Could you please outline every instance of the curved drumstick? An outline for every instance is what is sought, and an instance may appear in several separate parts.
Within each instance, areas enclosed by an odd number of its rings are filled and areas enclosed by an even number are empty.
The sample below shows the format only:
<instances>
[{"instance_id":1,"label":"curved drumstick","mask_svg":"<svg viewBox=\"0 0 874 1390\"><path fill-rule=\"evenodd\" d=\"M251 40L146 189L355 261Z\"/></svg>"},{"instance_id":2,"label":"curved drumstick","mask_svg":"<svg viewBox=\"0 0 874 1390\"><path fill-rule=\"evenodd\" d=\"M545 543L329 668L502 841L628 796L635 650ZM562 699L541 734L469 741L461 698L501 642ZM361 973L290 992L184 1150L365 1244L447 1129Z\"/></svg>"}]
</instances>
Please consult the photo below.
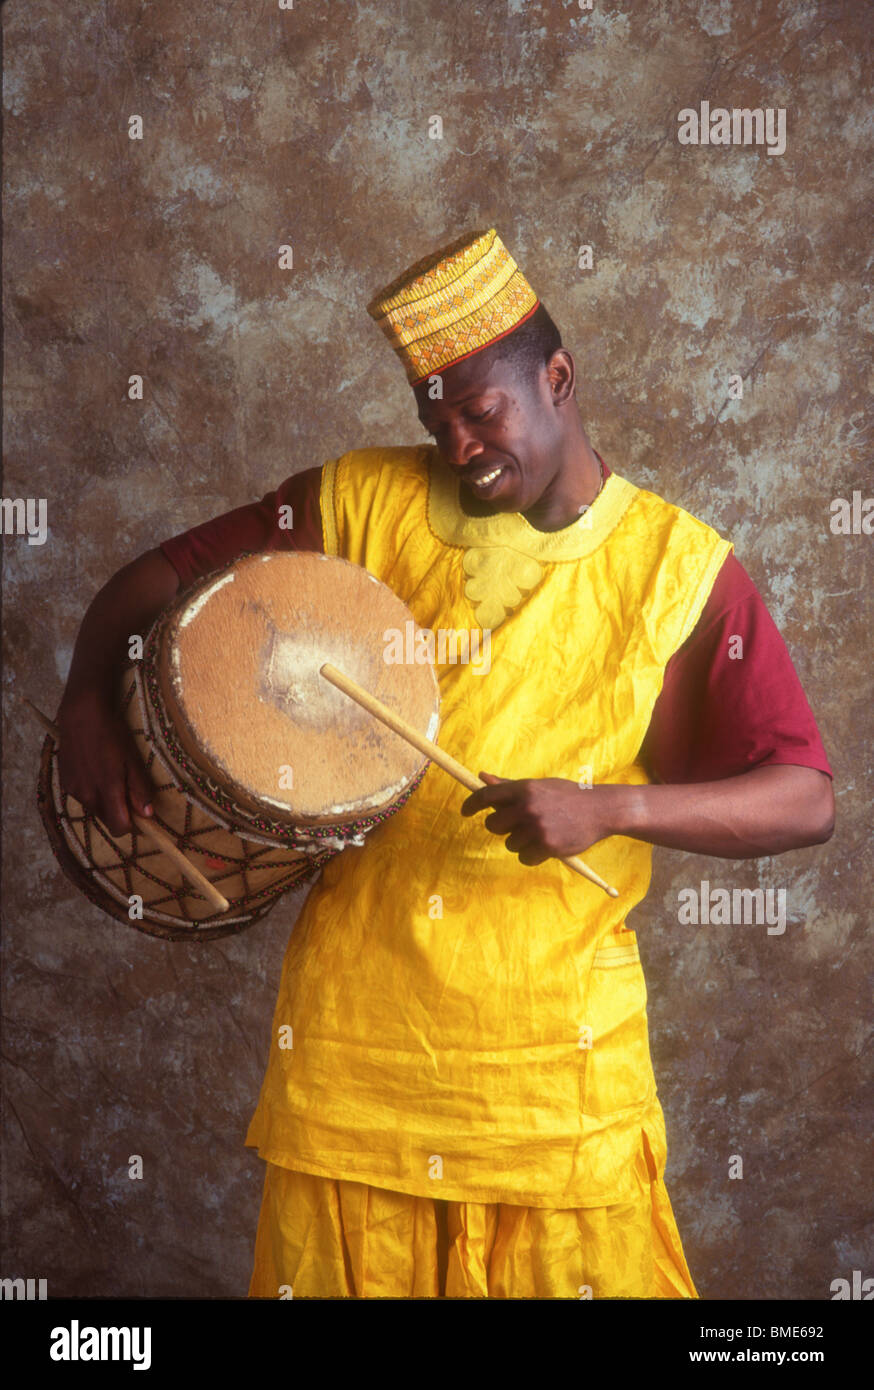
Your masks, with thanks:
<instances>
[{"instance_id":1,"label":"curved drumstick","mask_svg":"<svg viewBox=\"0 0 874 1390\"><path fill-rule=\"evenodd\" d=\"M194 887L198 888L215 907L223 913L229 911L230 904L205 876L195 867L162 828L145 817L131 810L131 817L138 830L171 860L180 872ZM59 745L59 731L57 726L51 721L25 696L19 696L39 722Z\"/></svg>"},{"instance_id":2,"label":"curved drumstick","mask_svg":"<svg viewBox=\"0 0 874 1390\"><path fill-rule=\"evenodd\" d=\"M319 669L322 676L416 748L471 791L488 785L394 712L330 663L324 663ZM558 856L564 864L602 889L611 897L618 897L618 892L577 856Z\"/></svg>"}]
</instances>

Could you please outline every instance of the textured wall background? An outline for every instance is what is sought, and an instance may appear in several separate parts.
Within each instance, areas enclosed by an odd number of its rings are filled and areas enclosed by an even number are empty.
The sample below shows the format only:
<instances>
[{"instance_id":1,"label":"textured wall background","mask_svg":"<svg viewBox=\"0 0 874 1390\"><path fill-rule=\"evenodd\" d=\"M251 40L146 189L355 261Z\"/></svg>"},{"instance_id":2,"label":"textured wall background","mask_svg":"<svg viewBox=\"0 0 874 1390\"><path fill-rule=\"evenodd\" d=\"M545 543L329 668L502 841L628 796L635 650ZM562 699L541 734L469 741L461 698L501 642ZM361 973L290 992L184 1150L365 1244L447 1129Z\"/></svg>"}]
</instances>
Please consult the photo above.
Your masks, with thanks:
<instances>
[{"instance_id":1,"label":"textured wall background","mask_svg":"<svg viewBox=\"0 0 874 1390\"><path fill-rule=\"evenodd\" d=\"M3 495L47 498L48 542L4 539L4 1244L1 1273L47 1277L52 1294L208 1296L246 1292L263 1165L241 1144L261 1079L281 958L299 903L291 900L247 935L202 949L160 943L113 923L77 895L57 869L33 804L40 738L12 697L20 692L55 710L82 613L98 587L129 558L190 525L261 495L287 475L352 447L422 439L404 375L363 309L371 293L413 259L471 227L496 225L578 355L581 410L592 440L614 469L693 511L733 539L788 642L834 761L840 821L830 845L747 866L658 850L653 892L636 915L650 991L653 1049L669 1134L668 1183L692 1272L704 1297L828 1299L831 1279L874 1270L874 1241L863 1170L871 1107L864 944L870 913L872 536L831 533L830 500L874 491L869 443L872 314L869 285L872 113L862 74L872 55L867 3L596 3L588 14L569 0L464 4L207 3L202 0L100 0L72 11L55 0L9 0L4 6L6 437ZM716 885L787 888L790 922L783 937L756 926L680 927L676 893L705 879ZM787 109L787 150L678 145L677 111L700 103ZM127 1179L129 1154L145 1156L145 1180ZM145 376L144 401L126 399L130 374ZM729 1155L744 1156L744 1180L728 1181ZM277 269L281 244L294 245L294 270ZM128 139L129 115L143 116L144 140ZM743 400L728 399L730 374L744 377ZM593 269L578 268L580 245L593 246ZM428 138L433 114L444 120L443 140Z\"/></svg>"}]
</instances>

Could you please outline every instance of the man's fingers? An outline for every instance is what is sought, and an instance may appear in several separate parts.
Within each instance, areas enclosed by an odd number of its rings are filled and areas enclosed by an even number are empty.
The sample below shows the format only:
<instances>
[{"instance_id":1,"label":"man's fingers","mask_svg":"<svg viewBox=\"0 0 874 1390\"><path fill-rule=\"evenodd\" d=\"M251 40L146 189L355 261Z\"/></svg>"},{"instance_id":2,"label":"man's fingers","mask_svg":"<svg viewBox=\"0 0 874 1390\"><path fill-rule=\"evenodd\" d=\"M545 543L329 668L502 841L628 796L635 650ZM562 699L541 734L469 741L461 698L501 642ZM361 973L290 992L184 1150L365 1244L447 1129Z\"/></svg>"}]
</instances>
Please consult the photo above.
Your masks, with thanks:
<instances>
[{"instance_id":1,"label":"man's fingers","mask_svg":"<svg viewBox=\"0 0 874 1390\"><path fill-rule=\"evenodd\" d=\"M553 856L543 846L539 837L523 830L517 830L507 837L505 844L508 851L516 854L523 865L528 866L536 866L545 862Z\"/></svg>"},{"instance_id":2,"label":"man's fingers","mask_svg":"<svg viewBox=\"0 0 874 1390\"><path fill-rule=\"evenodd\" d=\"M97 812L98 818L102 820L111 835L118 836L129 833L132 828L129 809L125 792L124 782L114 782L112 786L105 788L101 800L101 804Z\"/></svg>"},{"instance_id":3,"label":"man's fingers","mask_svg":"<svg viewBox=\"0 0 874 1390\"><path fill-rule=\"evenodd\" d=\"M485 827L496 834L505 834L513 831L516 827L518 816L517 807L509 806L494 811L487 816L484 822Z\"/></svg>"},{"instance_id":4,"label":"man's fingers","mask_svg":"<svg viewBox=\"0 0 874 1390\"><path fill-rule=\"evenodd\" d=\"M102 809L97 813L112 835L117 836L129 833L133 830L131 811L147 817L154 813L150 798L153 790L142 765L129 763L119 780L115 780L111 786L104 789L102 800Z\"/></svg>"},{"instance_id":5,"label":"man's fingers","mask_svg":"<svg viewBox=\"0 0 874 1390\"><path fill-rule=\"evenodd\" d=\"M536 837L532 836L531 832L520 828L514 831L506 838L505 843L507 848L510 852L518 854L530 847L535 842Z\"/></svg>"},{"instance_id":6,"label":"man's fingers","mask_svg":"<svg viewBox=\"0 0 874 1390\"><path fill-rule=\"evenodd\" d=\"M112 774L104 787L103 800L105 815L101 817L112 835L129 834L133 828L131 813L132 809L142 814L151 794L151 785L141 760L133 737L129 730L123 730L118 748L119 758L113 758Z\"/></svg>"},{"instance_id":7,"label":"man's fingers","mask_svg":"<svg viewBox=\"0 0 874 1390\"><path fill-rule=\"evenodd\" d=\"M144 766L137 753L133 752L127 763L127 786L131 804L138 813L145 816L150 816L154 813L151 801L153 787Z\"/></svg>"},{"instance_id":8,"label":"man's fingers","mask_svg":"<svg viewBox=\"0 0 874 1390\"><path fill-rule=\"evenodd\" d=\"M116 711L102 704L89 708L85 714L59 712L58 721L60 734L59 773L62 787L79 801L88 813L98 818L112 837L124 835L132 830L131 810L146 817L152 813L151 805L154 789L131 730Z\"/></svg>"},{"instance_id":9,"label":"man's fingers","mask_svg":"<svg viewBox=\"0 0 874 1390\"><path fill-rule=\"evenodd\" d=\"M520 795L520 779L507 779L482 771L478 774L488 785L473 792L461 806L462 814L471 815L490 807L494 808L484 821L485 827L494 834L504 836L507 850L518 855L521 863L532 866L546 862L553 855L544 848L542 837L526 815Z\"/></svg>"},{"instance_id":10,"label":"man's fingers","mask_svg":"<svg viewBox=\"0 0 874 1390\"><path fill-rule=\"evenodd\" d=\"M461 810L462 815L469 816L494 805L501 801L507 799L502 795L503 788L490 787L480 788L475 791L462 803Z\"/></svg>"},{"instance_id":11,"label":"man's fingers","mask_svg":"<svg viewBox=\"0 0 874 1390\"><path fill-rule=\"evenodd\" d=\"M462 803L461 814L468 816L474 814L490 806L496 806L513 798L513 782L509 779L500 778L493 774L480 772L479 776L489 784L485 787L478 788Z\"/></svg>"},{"instance_id":12,"label":"man's fingers","mask_svg":"<svg viewBox=\"0 0 874 1390\"><path fill-rule=\"evenodd\" d=\"M554 857L546 851L535 847L534 845L530 845L518 853L519 861L524 865L531 867L539 865Z\"/></svg>"}]
</instances>

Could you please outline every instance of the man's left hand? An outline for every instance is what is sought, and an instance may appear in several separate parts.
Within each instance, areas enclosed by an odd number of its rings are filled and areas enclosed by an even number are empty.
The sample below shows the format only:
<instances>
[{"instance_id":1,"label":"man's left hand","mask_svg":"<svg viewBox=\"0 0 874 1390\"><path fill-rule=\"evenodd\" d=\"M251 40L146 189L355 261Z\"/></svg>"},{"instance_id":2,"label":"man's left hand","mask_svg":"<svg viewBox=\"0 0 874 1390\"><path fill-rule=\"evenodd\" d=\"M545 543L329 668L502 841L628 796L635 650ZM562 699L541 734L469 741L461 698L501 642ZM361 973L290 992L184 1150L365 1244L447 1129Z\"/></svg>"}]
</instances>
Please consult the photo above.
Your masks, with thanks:
<instances>
[{"instance_id":1,"label":"man's left hand","mask_svg":"<svg viewBox=\"0 0 874 1390\"><path fill-rule=\"evenodd\" d=\"M484 821L486 828L498 835L506 837L506 847L517 855L524 865L537 865L552 857L560 857L580 853L598 841L613 833L609 819L612 787L581 787L572 781L556 778L524 779L506 779L481 771L480 776L488 785L473 792L461 806L462 815L469 816L490 807L494 808Z\"/></svg>"}]
</instances>

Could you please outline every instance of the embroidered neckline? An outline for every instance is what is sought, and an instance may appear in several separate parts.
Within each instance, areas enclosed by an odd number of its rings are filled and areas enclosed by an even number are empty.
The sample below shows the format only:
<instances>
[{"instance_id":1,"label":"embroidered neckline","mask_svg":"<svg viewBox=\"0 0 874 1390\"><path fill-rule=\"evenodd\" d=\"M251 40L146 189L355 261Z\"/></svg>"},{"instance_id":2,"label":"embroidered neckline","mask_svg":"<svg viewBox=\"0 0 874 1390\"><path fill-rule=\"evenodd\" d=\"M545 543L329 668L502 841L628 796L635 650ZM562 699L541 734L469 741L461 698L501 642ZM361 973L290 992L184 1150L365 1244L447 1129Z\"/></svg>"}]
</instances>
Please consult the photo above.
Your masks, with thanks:
<instances>
[{"instance_id":1,"label":"embroidered neckline","mask_svg":"<svg viewBox=\"0 0 874 1390\"><path fill-rule=\"evenodd\" d=\"M434 446L424 446L425 462L428 473L427 513L429 526L434 535L446 544L467 550L496 548L507 549L542 563L577 560L592 554L616 528L639 490L636 486L614 472L610 473L600 493L582 517L558 531L544 532L534 527L520 513L499 513L483 517L468 516L462 509L460 498L461 480L442 464Z\"/></svg>"}]
</instances>

